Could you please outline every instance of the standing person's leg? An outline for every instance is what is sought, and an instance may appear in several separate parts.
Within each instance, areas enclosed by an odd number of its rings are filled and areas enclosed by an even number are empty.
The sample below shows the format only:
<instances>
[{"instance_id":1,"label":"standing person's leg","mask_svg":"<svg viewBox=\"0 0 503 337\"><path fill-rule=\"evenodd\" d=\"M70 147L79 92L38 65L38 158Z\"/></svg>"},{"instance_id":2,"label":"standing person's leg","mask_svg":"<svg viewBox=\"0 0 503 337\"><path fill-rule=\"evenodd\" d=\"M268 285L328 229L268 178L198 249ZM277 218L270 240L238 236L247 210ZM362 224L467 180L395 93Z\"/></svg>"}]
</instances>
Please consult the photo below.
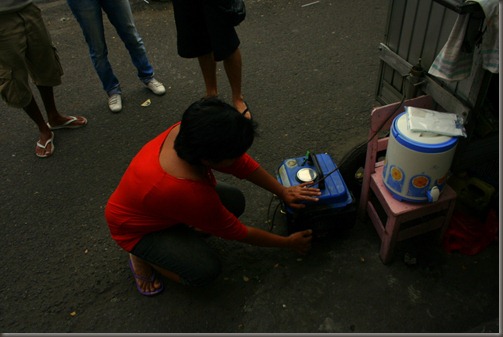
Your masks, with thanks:
<instances>
[{"instance_id":1,"label":"standing person's leg","mask_svg":"<svg viewBox=\"0 0 503 337\"><path fill-rule=\"evenodd\" d=\"M2 69L2 80L0 80L0 95L7 105L16 108L23 109L35 123L40 133L35 152L37 156L44 157L48 157L53 153L54 147L52 143L52 132L48 127L40 110L33 96L29 82L29 72L26 65L28 46L30 32L26 30L25 22L31 19L24 16L30 13L30 8L25 8L21 12L1 14L0 19L2 23L0 30L0 66Z\"/></svg>"},{"instance_id":2,"label":"standing person's leg","mask_svg":"<svg viewBox=\"0 0 503 337\"><path fill-rule=\"evenodd\" d=\"M53 154L55 147L53 142L54 136L53 132L49 128L33 96L30 103L23 108L23 109L33 121L34 121L38 128L40 133L40 136L36 146L35 152L37 156L43 158L51 156Z\"/></svg>"},{"instance_id":3,"label":"standing person's leg","mask_svg":"<svg viewBox=\"0 0 503 337\"><path fill-rule=\"evenodd\" d=\"M143 40L137 30L130 4L128 0L104 0L102 3L103 8L109 20L115 28L122 41L123 41L129 53L133 64L136 68L138 77L154 94L161 95L165 93L165 87L158 81L154 79L154 70L148 59L146 49Z\"/></svg>"},{"instance_id":4,"label":"standing person's leg","mask_svg":"<svg viewBox=\"0 0 503 337\"><path fill-rule=\"evenodd\" d=\"M232 100L234 107L246 117L251 119L251 114L248 107L244 101L242 91L242 62L240 50L238 47L230 56L223 60L224 68L231 88L232 96Z\"/></svg>"},{"instance_id":5,"label":"standing person's leg","mask_svg":"<svg viewBox=\"0 0 503 337\"><path fill-rule=\"evenodd\" d=\"M137 68L138 74L137 74L140 79L147 79L152 78L154 74L154 70L148 59L144 43L136 28L129 1L127 0L105 0L100 3L102 3L103 9L112 25L115 27L117 33L123 42L129 53L133 64Z\"/></svg>"},{"instance_id":6,"label":"standing person's leg","mask_svg":"<svg viewBox=\"0 0 503 337\"><path fill-rule=\"evenodd\" d=\"M205 55L197 57L205 85L206 91L206 98L218 96L218 92L216 70L216 63L213 56L213 52Z\"/></svg>"},{"instance_id":7,"label":"standing person's leg","mask_svg":"<svg viewBox=\"0 0 503 337\"><path fill-rule=\"evenodd\" d=\"M54 95L53 87L49 86L37 85L41 97L47 114L48 124L51 129L72 128L78 128L87 125L87 119L82 116L65 116L61 114L58 110L56 106Z\"/></svg>"},{"instance_id":8,"label":"standing person's leg","mask_svg":"<svg viewBox=\"0 0 503 337\"><path fill-rule=\"evenodd\" d=\"M206 26L206 22L204 10L204 4L206 0L173 0L173 4L174 14L177 31L177 50L180 57L185 58L197 58L199 63L205 86L205 97L211 97L218 96L218 92L216 70L216 63L214 59L209 35Z\"/></svg>"},{"instance_id":9,"label":"standing person's leg","mask_svg":"<svg viewBox=\"0 0 503 337\"><path fill-rule=\"evenodd\" d=\"M87 124L87 119L81 116L64 116L59 113L56 107L54 99L53 88L49 86L36 86L39 90L48 118L49 123L46 123L40 109L33 96L29 104L22 108L36 124L40 132L40 137L36 147L36 155L43 158L51 156L53 154L55 147L53 142L54 136L49 125L56 126L55 128L76 128L81 127Z\"/></svg>"},{"instance_id":10,"label":"standing person's leg","mask_svg":"<svg viewBox=\"0 0 503 337\"><path fill-rule=\"evenodd\" d=\"M116 94L121 95L121 90L119 81L113 72L112 67L108 59L108 50L105 38L103 22L102 9L99 0L66 0L73 14L81 27L84 37L88 45L90 57L97 74L102 82L103 89L107 92L108 96Z\"/></svg>"},{"instance_id":11,"label":"standing person's leg","mask_svg":"<svg viewBox=\"0 0 503 337\"><path fill-rule=\"evenodd\" d=\"M61 84L61 78L63 71L56 49L53 45L50 34L38 9L34 6L29 6L22 14L25 22L29 22L30 31L26 36L26 40L27 46L25 54L26 62L28 70L33 81L39 90L48 118L48 123L44 126L40 125L41 120L39 116L40 110L33 99L24 109L36 123L43 134L52 139L53 135L48 128L54 129L63 128L77 128L86 125L87 121L84 117L64 116L57 110L54 96L53 87ZM40 146L40 144L47 144L45 137L41 137L41 141L37 145L38 156L43 148L46 154L53 152L54 146L52 143L52 150L47 150L47 146Z\"/></svg>"},{"instance_id":12,"label":"standing person's leg","mask_svg":"<svg viewBox=\"0 0 503 337\"><path fill-rule=\"evenodd\" d=\"M223 61L226 74L231 88L232 100L234 107L246 117L251 119L251 115L244 100L242 90L242 60L241 53L239 48L240 42L239 38L234 27L222 19L220 12L215 9L210 3L206 3L204 9L207 31L210 37L215 62Z\"/></svg>"}]
</instances>

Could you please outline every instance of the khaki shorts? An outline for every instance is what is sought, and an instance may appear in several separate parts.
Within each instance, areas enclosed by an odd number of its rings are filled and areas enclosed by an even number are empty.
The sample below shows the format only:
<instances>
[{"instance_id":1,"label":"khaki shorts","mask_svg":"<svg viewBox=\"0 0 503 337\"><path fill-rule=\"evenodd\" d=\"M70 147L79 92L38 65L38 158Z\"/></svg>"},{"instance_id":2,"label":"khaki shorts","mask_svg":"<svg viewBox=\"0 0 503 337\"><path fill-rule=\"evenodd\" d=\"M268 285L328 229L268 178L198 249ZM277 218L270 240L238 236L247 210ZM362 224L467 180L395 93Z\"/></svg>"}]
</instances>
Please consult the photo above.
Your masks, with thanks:
<instances>
[{"instance_id":1,"label":"khaki shorts","mask_svg":"<svg viewBox=\"0 0 503 337\"><path fill-rule=\"evenodd\" d=\"M35 4L31 4L17 12L13 13L0 14L0 94L5 102L11 107L22 108L28 105L33 97L28 77L30 77L35 85L44 86L55 86L61 84L61 78L63 72L56 49L53 44L49 33L42 18L40 9Z\"/></svg>"}]
</instances>

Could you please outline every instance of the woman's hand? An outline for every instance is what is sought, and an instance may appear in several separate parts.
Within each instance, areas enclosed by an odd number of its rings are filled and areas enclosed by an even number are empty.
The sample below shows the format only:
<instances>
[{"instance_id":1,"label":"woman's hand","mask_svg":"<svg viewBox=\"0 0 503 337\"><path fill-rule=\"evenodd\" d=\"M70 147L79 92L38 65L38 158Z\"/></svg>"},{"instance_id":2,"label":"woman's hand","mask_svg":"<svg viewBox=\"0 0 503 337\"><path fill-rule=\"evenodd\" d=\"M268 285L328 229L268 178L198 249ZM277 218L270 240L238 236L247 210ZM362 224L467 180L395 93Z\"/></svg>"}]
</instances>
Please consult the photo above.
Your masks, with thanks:
<instances>
[{"instance_id":1,"label":"woman's hand","mask_svg":"<svg viewBox=\"0 0 503 337\"><path fill-rule=\"evenodd\" d=\"M305 254L310 250L311 246L312 234L312 230L308 229L310 230L306 230L298 232L293 233L288 237L289 243L289 247L295 251L301 254Z\"/></svg>"},{"instance_id":2,"label":"woman's hand","mask_svg":"<svg viewBox=\"0 0 503 337\"><path fill-rule=\"evenodd\" d=\"M306 206L303 202L309 201L314 202L318 201L317 196L321 195L320 189L307 186L312 185L312 181L307 183L304 183L294 186L284 188L282 192L279 196L287 205L293 208L303 208Z\"/></svg>"}]
</instances>

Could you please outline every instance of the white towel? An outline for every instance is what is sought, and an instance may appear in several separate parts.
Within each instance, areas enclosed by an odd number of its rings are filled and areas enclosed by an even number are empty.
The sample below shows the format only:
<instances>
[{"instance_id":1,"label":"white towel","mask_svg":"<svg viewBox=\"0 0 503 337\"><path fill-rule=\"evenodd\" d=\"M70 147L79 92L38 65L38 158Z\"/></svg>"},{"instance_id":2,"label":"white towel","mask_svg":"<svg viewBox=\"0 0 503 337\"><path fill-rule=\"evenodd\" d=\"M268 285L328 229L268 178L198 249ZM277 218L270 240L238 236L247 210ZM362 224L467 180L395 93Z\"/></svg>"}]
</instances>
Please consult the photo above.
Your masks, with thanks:
<instances>
[{"instance_id":1,"label":"white towel","mask_svg":"<svg viewBox=\"0 0 503 337\"><path fill-rule=\"evenodd\" d=\"M483 35L480 50L482 57L482 68L494 73L499 73L499 6L497 0L471 0L479 3L484 12L485 17L484 24L486 30Z\"/></svg>"},{"instance_id":2,"label":"white towel","mask_svg":"<svg viewBox=\"0 0 503 337\"><path fill-rule=\"evenodd\" d=\"M473 52L467 52L463 51L462 46L469 20L469 14L464 14L462 15L458 15L452 30L446 43L437 56L429 69L428 73L434 76L451 81L455 81L464 79L470 76L473 60Z\"/></svg>"}]
</instances>

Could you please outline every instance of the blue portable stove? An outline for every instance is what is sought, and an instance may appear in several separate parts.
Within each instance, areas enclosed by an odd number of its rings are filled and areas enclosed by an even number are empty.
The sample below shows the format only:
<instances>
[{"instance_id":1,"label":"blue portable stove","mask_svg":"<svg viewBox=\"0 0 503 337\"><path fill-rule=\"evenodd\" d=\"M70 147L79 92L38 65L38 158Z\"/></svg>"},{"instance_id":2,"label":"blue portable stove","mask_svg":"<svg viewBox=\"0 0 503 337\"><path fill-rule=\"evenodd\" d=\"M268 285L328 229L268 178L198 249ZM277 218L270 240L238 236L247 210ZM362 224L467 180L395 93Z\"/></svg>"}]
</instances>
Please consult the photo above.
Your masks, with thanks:
<instances>
[{"instance_id":1,"label":"blue portable stove","mask_svg":"<svg viewBox=\"0 0 503 337\"><path fill-rule=\"evenodd\" d=\"M286 215L288 231L290 233L306 229L313 229L313 238L321 238L352 227L356 220L356 208L355 201L336 165L328 154L312 154L308 152L306 156L287 159L280 165L277 175L277 180L285 187L295 186L305 182L313 182L312 186L320 189L322 194L317 202L307 202L304 209L294 209L283 204L284 211Z\"/></svg>"}]
</instances>

